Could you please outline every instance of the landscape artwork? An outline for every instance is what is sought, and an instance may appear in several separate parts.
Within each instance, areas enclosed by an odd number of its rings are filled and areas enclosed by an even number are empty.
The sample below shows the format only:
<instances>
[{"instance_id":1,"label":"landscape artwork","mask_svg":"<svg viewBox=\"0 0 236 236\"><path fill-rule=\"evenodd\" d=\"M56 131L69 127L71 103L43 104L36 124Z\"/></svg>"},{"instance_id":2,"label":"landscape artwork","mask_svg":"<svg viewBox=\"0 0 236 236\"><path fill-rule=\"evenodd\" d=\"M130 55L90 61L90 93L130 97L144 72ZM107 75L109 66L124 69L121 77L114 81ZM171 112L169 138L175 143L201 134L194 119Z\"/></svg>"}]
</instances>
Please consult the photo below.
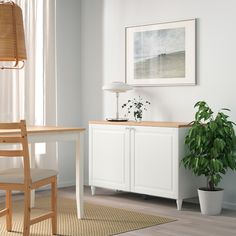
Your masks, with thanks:
<instances>
[{"instance_id":1,"label":"landscape artwork","mask_svg":"<svg viewBox=\"0 0 236 236\"><path fill-rule=\"evenodd\" d=\"M196 49L195 46L196 34L195 30L196 20L189 20L141 26L127 27L126 30L126 82L133 85L142 86L152 86L194 85L196 84L195 73L195 53Z\"/></svg>"},{"instance_id":2,"label":"landscape artwork","mask_svg":"<svg viewBox=\"0 0 236 236\"><path fill-rule=\"evenodd\" d=\"M178 78L185 77L185 28L176 28L174 29L165 29L149 31L139 32L134 33L134 79L138 79L169 78Z\"/></svg>"}]
</instances>

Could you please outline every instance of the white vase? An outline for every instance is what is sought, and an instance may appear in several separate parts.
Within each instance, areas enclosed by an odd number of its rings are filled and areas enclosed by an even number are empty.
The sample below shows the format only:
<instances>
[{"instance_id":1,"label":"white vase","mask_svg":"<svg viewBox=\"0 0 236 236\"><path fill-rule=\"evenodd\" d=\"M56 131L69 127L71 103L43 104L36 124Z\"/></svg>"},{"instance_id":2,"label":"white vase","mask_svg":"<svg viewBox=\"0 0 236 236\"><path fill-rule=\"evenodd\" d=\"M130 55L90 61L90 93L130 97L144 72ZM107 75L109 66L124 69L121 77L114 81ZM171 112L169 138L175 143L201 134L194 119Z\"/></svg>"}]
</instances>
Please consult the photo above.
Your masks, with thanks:
<instances>
[{"instance_id":1,"label":"white vase","mask_svg":"<svg viewBox=\"0 0 236 236\"><path fill-rule=\"evenodd\" d=\"M201 213L205 215L218 215L221 213L222 207L224 190L222 189L217 190L219 191L208 191L200 189L198 189L198 194L200 203Z\"/></svg>"},{"instance_id":2,"label":"white vase","mask_svg":"<svg viewBox=\"0 0 236 236\"><path fill-rule=\"evenodd\" d=\"M141 122L142 120L142 118L136 118L136 122Z\"/></svg>"},{"instance_id":3,"label":"white vase","mask_svg":"<svg viewBox=\"0 0 236 236\"><path fill-rule=\"evenodd\" d=\"M140 122L142 121L142 113L140 114L135 116L135 121Z\"/></svg>"}]
</instances>

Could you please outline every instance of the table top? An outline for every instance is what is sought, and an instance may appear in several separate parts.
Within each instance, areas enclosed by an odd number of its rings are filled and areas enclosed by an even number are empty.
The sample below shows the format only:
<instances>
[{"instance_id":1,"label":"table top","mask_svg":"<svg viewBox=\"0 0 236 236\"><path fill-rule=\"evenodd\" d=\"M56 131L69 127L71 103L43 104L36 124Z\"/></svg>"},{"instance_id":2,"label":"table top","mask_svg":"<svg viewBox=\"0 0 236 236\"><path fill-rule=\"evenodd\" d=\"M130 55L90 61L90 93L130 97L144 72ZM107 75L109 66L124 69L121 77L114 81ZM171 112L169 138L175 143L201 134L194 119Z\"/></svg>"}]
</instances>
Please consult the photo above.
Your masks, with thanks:
<instances>
[{"instance_id":1,"label":"table top","mask_svg":"<svg viewBox=\"0 0 236 236\"><path fill-rule=\"evenodd\" d=\"M53 126L28 126L27 129L28 134L46 133L50 133L67 132L81 132L85 131L85 128L77 127L71 127ZM12 130L1 130L0 128L0 134L12 134L17 132L18 134L19 130L16 131Z\"/></svg>"},{"instance_id":2,"label":"table top","mask_svg":"<svg viewBox=\"0 0 236 236\"><path fill-rule=\"evenodd\" d=\"M134 126L142 126L159 127L166 127L175 128L188 127L192 126L188 123L186 122L170 122L152 121L147 121L137 122L135 121L119 122L100 120L96 120L98 121L89 121L89 124L94 124L111 125L117 125Z\"/></svg>"}]
</instances>

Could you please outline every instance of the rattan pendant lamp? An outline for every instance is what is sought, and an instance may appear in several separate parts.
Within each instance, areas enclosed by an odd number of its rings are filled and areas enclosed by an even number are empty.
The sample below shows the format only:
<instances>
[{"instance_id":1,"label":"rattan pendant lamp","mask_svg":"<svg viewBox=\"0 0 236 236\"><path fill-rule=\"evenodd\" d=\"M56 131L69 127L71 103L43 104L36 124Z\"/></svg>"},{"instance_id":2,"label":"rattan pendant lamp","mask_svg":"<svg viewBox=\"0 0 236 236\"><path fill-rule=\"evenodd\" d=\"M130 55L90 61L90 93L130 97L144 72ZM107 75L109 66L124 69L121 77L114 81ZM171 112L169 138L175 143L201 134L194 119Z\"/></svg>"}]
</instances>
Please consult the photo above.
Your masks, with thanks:
<instances>
[{"instance_id":1,"label":"rattan pendant lamp","mask_svg":"<svg viewBox=\"0 0 236 236\"><path fill-rule=\"evenodd\" d=\"M26 54L25 41L23 23L22 10L18 5L11 1L0 1L0 63L1 61L0 69L20 69L24 67L24 62L27 58Z\"/></svg>"}]
</instances>

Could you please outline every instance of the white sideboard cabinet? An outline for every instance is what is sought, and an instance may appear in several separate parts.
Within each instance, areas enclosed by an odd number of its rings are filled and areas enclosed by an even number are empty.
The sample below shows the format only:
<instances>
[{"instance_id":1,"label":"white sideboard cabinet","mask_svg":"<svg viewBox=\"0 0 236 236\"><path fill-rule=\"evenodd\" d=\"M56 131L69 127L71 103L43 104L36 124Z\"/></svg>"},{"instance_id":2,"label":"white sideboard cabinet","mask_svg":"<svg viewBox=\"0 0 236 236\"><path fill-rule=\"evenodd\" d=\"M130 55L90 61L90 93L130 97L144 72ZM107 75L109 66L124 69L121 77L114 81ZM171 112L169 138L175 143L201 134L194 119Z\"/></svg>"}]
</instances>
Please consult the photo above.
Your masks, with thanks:
<instances>
[{"instance_id":1,"label":"white sideboard cabinet","mask_svg":"<svg viewBox=\"0 0 236 236\"><path fill-rule=\"evenodd\" d=\"M180 166L180 161L185 152L184 147L184 139L188 128L188 124L177 122L118 122L96 121L89 122L89 182L93 196L95 193L95 188L100 187L156 196L175 199L177 204L177 209L181 210L183 198L185 199L197 196L197 188L202 185L202 181L194 176L187 170Z\"/></svg>"}]
</instances>

